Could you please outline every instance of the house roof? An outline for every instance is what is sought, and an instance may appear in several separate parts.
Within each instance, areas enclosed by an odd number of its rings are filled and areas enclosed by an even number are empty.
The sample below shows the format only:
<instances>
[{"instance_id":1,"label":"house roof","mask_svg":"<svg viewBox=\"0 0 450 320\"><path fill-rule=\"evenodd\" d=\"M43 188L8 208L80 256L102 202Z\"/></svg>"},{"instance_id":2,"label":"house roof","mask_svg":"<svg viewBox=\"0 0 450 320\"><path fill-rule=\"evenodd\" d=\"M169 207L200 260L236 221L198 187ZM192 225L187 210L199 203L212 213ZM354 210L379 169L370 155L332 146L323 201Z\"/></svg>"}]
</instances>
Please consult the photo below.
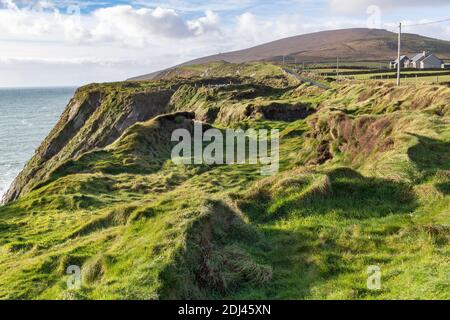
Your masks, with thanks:
<instances>
[{"instance_id":1,"label":"house roof","mask_svg":"<svg viewBox=\"0 0 450 320\"><path fill-rule=\"evenodd\" d=\"M434 57L438 59L434 54L426 52L422 52L415 55L411 58L405 55L403 55L400 57L400 61L402 61L406 59L410 60L410 61L415 63L420 62L427 59L431 57ZM398 63L398 59L397 59L392 62L392 63L396 64Z\"/></svg>"},{"instance_id":2,"label":"house roof","mask_svg":"<svg viewBox=\"0 0 450 320\"><path fill-rule=\"evenodd\" d=\"M413 62L418 62L425 58L426 56L426 54L422 52L423 53L419 53L414 56L411 60Z\"/></svg>"},{"instance_id":3,"label":"house roof","mask_svg":"<svg viewBox=\"0 0 450 320\"><path fill-rule=\"evenodd\" d=\"M423 53L418 53L420 54L417 54L414 56L413 57L411 60L411 61L416 62L425 57Z\"/></svg>"},{"instance_id":4,"label":"house roof","mask_svg":"<svg viewBox=\"0 0 450 320\"><path fill-rule=\"evenodd\" d=\"M441 60L434 55L435 54L431 54L427 56L421 61L429 60L428 59L433 57L438 60L441 61L442 64L442 60Z\"/></svg>"},{"instance_id":5,"label":"house roof","mask_svg":"<svg viewBox=\"0 0 450 320\"><path fill-rule=\"evenodd\" d=\"M400 56L400 61L402 61L406 58L409 59L408 56L404 55ZM394 59L394 63L398 63L398 59L396 59L395 61Z\"/></svg>"}]
</instances>

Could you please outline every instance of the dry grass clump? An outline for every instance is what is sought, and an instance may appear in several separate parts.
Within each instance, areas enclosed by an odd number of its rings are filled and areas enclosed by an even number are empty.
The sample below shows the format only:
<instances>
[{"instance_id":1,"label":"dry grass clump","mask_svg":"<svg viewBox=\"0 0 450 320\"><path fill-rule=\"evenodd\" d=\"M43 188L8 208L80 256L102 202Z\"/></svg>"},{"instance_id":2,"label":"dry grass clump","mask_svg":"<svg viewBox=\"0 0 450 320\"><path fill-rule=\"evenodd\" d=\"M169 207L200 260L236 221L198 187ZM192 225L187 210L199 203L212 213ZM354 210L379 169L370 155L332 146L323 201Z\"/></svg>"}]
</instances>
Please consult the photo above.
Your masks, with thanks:
<instances>
[{"instance_id":1,"label":"dry grass clump","mask_svg":"<svg viewBox=\"0 0 450 320\"><path fill-rule=\"evenodd\" d=\"M81 276L82 282L83 284L88 285L92 284L100 279L103 275L105 271L105 259L103 255L97 255L86 261L83 265L81 269Z\"/></svg>"},{"instance_id":2,"label":"dry grass clump","mask_svg":"<svg viewBox=\"0 0 450 320\"><path fill-rule=\"evenodd\" d=\"M328 175L318 175L312 182L303 195L303 199L312 199L323 198L329 196L332 192L332 188L331 181Z\"/></svg>"},{"instance_id":3,"label":"dry grass clump","mask_svg":"<svg viewBox=\"0 0 450 320\"><path fill-rule=\"evenodd\" d=\"M199 280L202 285L220 293L224 294L246 283L258 286L268 283L272 278L272 267L256 263L249 255L236 245L231 245L218 250L214 250L210 251L201 264L198 276Z\"/></svg>"}]
</instances>

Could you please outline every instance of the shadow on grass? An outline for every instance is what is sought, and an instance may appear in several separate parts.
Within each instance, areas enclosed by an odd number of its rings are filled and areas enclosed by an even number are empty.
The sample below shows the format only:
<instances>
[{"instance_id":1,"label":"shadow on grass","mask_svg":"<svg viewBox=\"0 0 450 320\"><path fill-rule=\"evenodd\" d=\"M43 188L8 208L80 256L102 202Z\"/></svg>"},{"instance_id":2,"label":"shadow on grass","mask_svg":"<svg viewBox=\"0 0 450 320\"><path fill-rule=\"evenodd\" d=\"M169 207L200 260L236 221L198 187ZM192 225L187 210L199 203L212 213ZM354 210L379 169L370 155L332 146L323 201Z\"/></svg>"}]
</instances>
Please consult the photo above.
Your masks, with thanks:
<instances>
[{"instance_id":1,"label":"shadow on grass","mask_svg":"<svg viewBox=\"0 0 450 320\"><path fill-rule=\"evenodd\" d=\"M326 223L322 226L318 222L311 225L300 222L299 218L316 215L337 214L344 219L367 219L391 215L408 213L415 209L418 205L409 185L381 179L367 178L352 169L342 168L327 173L331 189L328 194L317 194L308 198L284 196L288 200L268 198L248 199L242 202L241 209L255 222L259 224L263 244L253 247L252 253L258 259L273 267L273 280L262 288L246 285L233 293L232 298L245 299L302 299L311 297L311 289L319 287L344 274L353 274L352 282L344 293L350 298L358 299L383 294L383 290L376 292L368 290L366 286L365 268L372 264L385 263L387 258L382 255L370 255L354 265L348 262L349 255L358 255L362 257L375 248L382 247L382 238L398 230L396 224L381 225L376 229L364 231L372 233L370 237L353 236L351 231L344 229L338 224L330 226ZM280 226L277 220L288 217ZM269 212L278 203L277 210Z\"/></svg>"},{"instance_id":2,"label":"shadow on grass","mask_svg":"<svg viewBox=\"0 0 450 320\"><path fill-rule=\"evenodd\" d=\"M418 143L415 145L409 148L408 153L409 158L411 159L426 176L434 174L438 170L450 170L450 142L445 142L415 134L410 134L418 139Z\"/></svg>"},{"instance_id":3,"label":"shadow on grass","mask_svg":"<svg viewBox=\"0 0 450 320\"><path fill-rule=\"evenodd\" d=\"M264 286L260 287L249 285L244 285L233 293L229 298L236 299L304 299L312 296L312 288L336 278L342 274L359 272L358 267L348 263L344 257L349 253L349 249L337 243L336 239L337 233L320 237L317 228L304 226L292 231L268 228L263 230L265 246L262 250L256 246L252 253L257 259L271 265L273 269L273 279ZM364 289L365 282L361 281L361 287L354 288L356 297L362 298L365 294Z\"/></svg>"},{"instance_id":4,"label":"shadow on grass","mask_svg":"<svg viewBox=\"0 0 450 320\"><path fill-rule=\"evenodd\" d=\"M450 182L442 182L444 183L440 183L436 184L436 188L442 193L445 195L449 195L450 193Z\"/></svg>"},{"instance_id":5,"label":"shadow on grass","mask_svg":"<svg viewBox=\"0 0 450 320\"><path fill-rule=\"evenodd\" d=\"M345 219L367 219L395 214L402 214L411 212L418 206L411 186L407 184L378 178L365 178L355 171L347 168L341 168L328 173L327 185L322 186L316 191L307 186L300 186L296 189L290 189L288 193L282 193L278 196L249 199L244 199L241 203L241 209L248 214L253 221L262 223L290 216L304 216L323 215L334 213Z\"/></svg>"},{"instance_id":6,"label":"shadow on grass","mask_svg":"<svg viewBox=\"0 0 450 320\"><path fill-rule=\"evenodd\" d=\"M220 88L219 92L232 92L232 99L238 100L253 99L260 97L280 97L284 94L297 87L295 86L289 86L285 88L278 88L262 84L248 83L250 84L241 84L237 85L227 86Z\"/></svg>"},{"instance_id":7,"label":"shadow on grass","mask_svg":"<svg viewBox=\"0 0 450 320\"><path fill-rule=\"evenodd\" d=\"M254 245L258 238L257 232L229 207L221 201L209 201L204 209L204 212L194 219L185 232L186 237L185 244L177 253L173 262L166 266L161 274L161 286L159 290L159 296L164 299L214 299L223 297L233 292L242 286L248 284L259 287L271 281L272 269L269 265L264 265L254 261L252 257L245 249L245 243Z\"/></svg>"}]
</instances>

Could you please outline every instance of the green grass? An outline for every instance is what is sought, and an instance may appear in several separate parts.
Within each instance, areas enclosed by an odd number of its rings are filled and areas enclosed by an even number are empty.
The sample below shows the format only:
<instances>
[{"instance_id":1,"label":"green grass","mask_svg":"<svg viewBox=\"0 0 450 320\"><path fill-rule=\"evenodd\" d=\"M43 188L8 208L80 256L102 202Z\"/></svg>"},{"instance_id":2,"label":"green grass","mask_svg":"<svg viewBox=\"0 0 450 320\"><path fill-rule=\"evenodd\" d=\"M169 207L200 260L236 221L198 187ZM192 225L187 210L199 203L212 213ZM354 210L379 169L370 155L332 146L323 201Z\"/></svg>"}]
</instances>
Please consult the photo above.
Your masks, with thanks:
<instances>
[{"instance_id":1,"label":"green grass","mask_svg":"<svg viewBox=\"0 0 450 320\"><path fill-rule=\"evenodd\" d=\"M294 179L287 174L284 180L271 182L286 187L269 196L253 191L246 194L239 200L243 210L254 220L262 234L261 249L250 249L262 262L274 266L274 279L267 287L257 289L248 286L235 293L232 298L279 299L389 299L396 298L419 299L446 299L450 288L448 282L448 227L438 227L431 216L424 218L424 212L445 210L449 204L449 199L434 199L432 204L424 199L418 199L409 185L381 179L365 178L355 171L344 168L325 171L329 181L324 184L320 174ZM378 265L382 271L382 291L373 291L366 289L367 268L372 265ZM429 231L434 228L441 230L435 234ZM311 192L311 188L322 191ZM280 190L278 185L274 190Z\"/></svg>"},{"instance_id":2,"label":"green grass","mask_svg":"<svg viewBox=\"0 0 450 320\"><path fill-rule=\"evenodd\" d=\"M360 69L340 68L340 79L363 81L384 81L390 83L395 83L396 80L395 75L397 70L384 70L380 69L380 65L373 65L373 69ZM402 70L402 74L401 78L404 84L420 84L433 83L437 84L441 83L444 84L450 82L450 75L444 74L449 72L449 70L440 69L432 70L411 70ZM318 68L313 66L310 68L306 69L303 72L301 67L298 69L306 74L313 74L320 78L329 77L327 78L336 79L336 68ZM367 67L365 64L359 65L356 62L355 66L360 67ZM383 64L384 67L387 64Z\"/></svg>"},{"instance_id":3,"label":"green grass","mask_svg":"<svg viewBox=\"0 0 450 320\"><path fill-rule=\"evenodd\" d=\"M424 71L422 72L428 76L420 75L421 72L415 71L402 71L401 78L404 83L446 83L450 81L450 75L446 74L442 75L442 73L448 73L448 70L437 70L432 72L428 71ZM395 73L394 71L392 72L381 73L377 72L376 73L358 74L341 74L339 79L345 79L365 81L377 81L396 82ZM336 75L330 76L335 79ZM418 74L419 76L415 76Z\"/></svg>"},{"instance_id":4,"label":"green grass","mask_svg":"<svg viewBox=\"0 0 450 320\"><path fill-rule=\"evenodd\" d=\"M258 165L175 165L170 159L170 134L174 128L192 129L192 120L170 115L135 124L124 131L116 141L106 147L96 147L76 155L53 159L42 177L36 178L20 199L0 208L0 299L213 299L447 299L449 294L450 252L450 131L449 88L430 85L398 88L382 82L333 84L331 91L294 83L270 64L218 65L186 67L189 73L216 72L220 77L237 68L261 75L224 87L208 88L200 84L206 79L164 79L148 82L91 85L87 91L105 91L105 101L78 134L87 134L93 122L111 125L111 116L125 114L124 107L114 99L125 96L124 101L134 101L135 95L172 86L167 108L171 111L195 110L219 128L275 128L280 130L280 173L271 177L262 177ZM249 104L256 110L275 104L288 108L299 103L311 106L315 112L305 118L276 121L246 113ZM66 269L72 265L82 266L82 287L78 290L68 289ZM373 291L367 288L367 267L380 266L382 289ZM75 135L64 150L76 150L78 141ZM85 137L94 141L105 134L99 131L98 135Z\"/></svg>"}]
</instances>

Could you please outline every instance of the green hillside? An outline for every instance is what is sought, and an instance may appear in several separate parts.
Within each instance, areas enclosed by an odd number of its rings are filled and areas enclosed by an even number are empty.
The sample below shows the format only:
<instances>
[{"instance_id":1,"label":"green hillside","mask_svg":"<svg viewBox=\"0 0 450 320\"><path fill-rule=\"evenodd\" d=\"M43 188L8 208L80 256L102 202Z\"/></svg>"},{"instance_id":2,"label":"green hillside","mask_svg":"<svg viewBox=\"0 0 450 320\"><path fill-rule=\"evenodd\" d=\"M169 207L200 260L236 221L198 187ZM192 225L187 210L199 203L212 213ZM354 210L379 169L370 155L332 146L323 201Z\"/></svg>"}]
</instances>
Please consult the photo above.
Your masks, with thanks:
<instances>
[{"instance_id":1,"label":"green hillside","mask_svg":"<svg viewBox=\"0 0 450 320\"><path fill-rule=\"evenodd\" d=\"M8 203L0 208L0 299L211 299L226 298L249 299L448 299L450 289L450 87L428 85L410 85L397 88L392 83L347 81L339 83L331 82L328 90L300 83L277 66L263 63L230 64L216 63L172 70L152 81L93 84L79 89L58 123L16 180L5 199ZM280 173L269 177L261 176L259 165L176 165L171 160L171 132L177 128L192 130L195 119L215 128L275 128L280 130ZM67 266L82 266L82 287L78 290L67 288ZM381 290L368 290L367 285L367 267L380 266L382 278Z\"/></svg>"},{"instance_id":2,"label":"green hillside","mask_svg":"<svg viewBox=\"0 0 450 320\"><path fill-rule=\"evenodd\" d=\"M188 61L179 66L190 66L194 68L198 65L223 61L233 63L242 63L256 61L273 61L304 64L308 66L318 64L335 65L337 56L342 66L365 66L379 69L381 65L387 68L388 62L396 59L398 52L398 34L390 31L380 29L350 28L351 29L329 30L295 36L278 40L242 50L217 54ZM402 53L411 57L420 52L426 51L434 53L440 59L446 60L450 59L450 41L441 40L410 33L402 33ZM165 70L135 77L130 80L148 80L156 78L162 74L175 71L173 67Z\"/></svg>"}]
</instances>

